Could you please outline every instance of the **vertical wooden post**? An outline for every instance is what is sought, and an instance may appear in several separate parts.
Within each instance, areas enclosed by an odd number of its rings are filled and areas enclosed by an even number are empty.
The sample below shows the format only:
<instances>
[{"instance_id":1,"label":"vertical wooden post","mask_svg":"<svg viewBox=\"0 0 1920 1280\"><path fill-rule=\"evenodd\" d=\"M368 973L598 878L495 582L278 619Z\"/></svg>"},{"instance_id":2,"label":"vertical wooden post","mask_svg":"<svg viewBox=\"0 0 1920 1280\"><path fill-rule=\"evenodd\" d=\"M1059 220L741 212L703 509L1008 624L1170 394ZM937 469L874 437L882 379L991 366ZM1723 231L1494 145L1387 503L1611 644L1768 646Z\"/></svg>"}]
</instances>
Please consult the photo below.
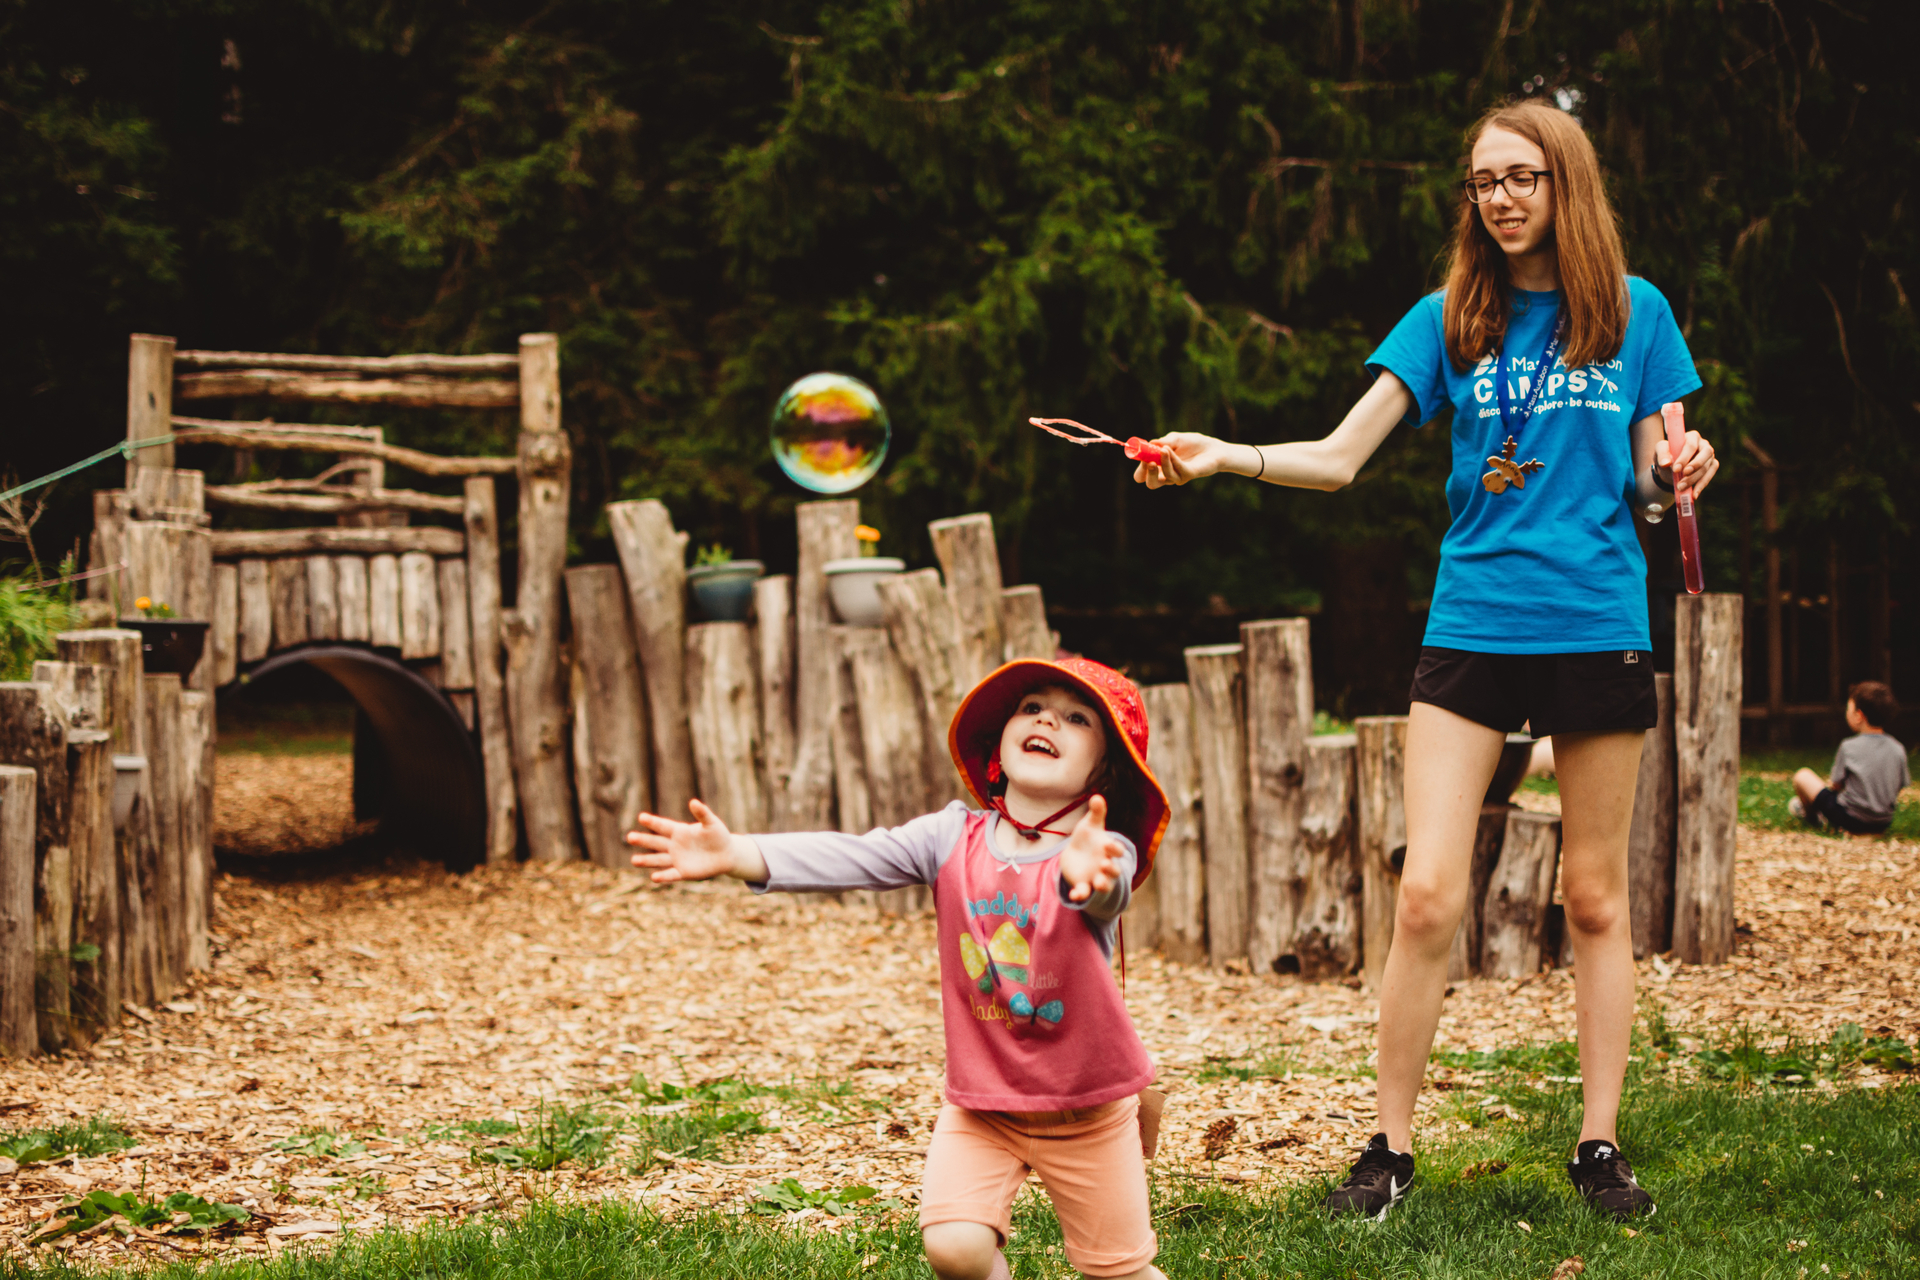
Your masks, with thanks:
<instances>
[{"instance_id":1,"label":"vertical wooden post","mask_svg":"<svg viewBox=\"0 0 1920 1280\"><path fill-rule=\"evenodd\" d=\"M111 733L104 728L74 729L68 735L68 766L71 796L70 840L73 864L73 1011L77 1039L89 1042L117 1021L121 996L119 897L112 804L115 777ZM98 949L91 959L81 959L83 946Z\"/></svg>"},{"instance_id":2,"label":"vertical wooden post","mask_svg":"<svg viewBox=\"0 0 1920 1280\"><path fill-rule=\"evenodd\" d=\"M272 599L269 562L263 559L242 559L238 564L238 662L255 663L267 657L272 647Z\"/></svg>"},{"instance_id":3,"label":"vertical wooden post","mask_svg":"<svg viewBox=\"0 0 1920 1280\"><path fill-rule=\"evenodd\" d=\"M93 629L58 633L55 638L60 662L93 667L99 672L101 716L96 726L112 733L112 751L125 754L141 753L144 739L140 731L141 678L143 666L142 636L136 631L116 629Z\"/></svg>"},{"instance_id":4,"label":"vertical wooden post","mask_svg":"<svg viewBox=\"0 0 1920 1280\"><path fill-rule=\"evenodd\" d=\"M1313 697L1308 618L1248 622L1240 628L1244 657L1248 785L1247 818L1250 881L1249 954L1255 972L1278 971L1283 956L1293 956L1302 900L1310 873L1301 831L1307 741L1313 721Z\"/></svg>"},{"instance_id":5,"label":"vertical wooden post","mask_svg":"<svg viewBox=\"0 0 1920 1280\"><path fill-rule=\"evenodd\" d=\"M440 633L440 652L443 670L443 686L450 690L471 690L474 686L474 666L468 602L467 565L463 558L451 557L437 562Z\"/></svg>"},{"instance_id":6,"label":"vertical wooden post","mask_svg":"<svg viewBox=\"0 0 1920 1280\"><path fill-rule=\"evenodd\" d=\"M1036 585L1019 585L1003 589L1001 594L1003 627L1005 631L1005 657L1008 661L1025 657L1052 660L1056 651L1053 634L1048 625L1041 588Z\"/></svg>"},{"instance_id":7,"label":"vertical wooden post","mask_svg":"<svg viewBox=\"0 0 1920 1280\"><path fill-rule=\"evenodd\" d=\"M185 602L180 615L190 620L212 622L214 606L214 575L211 532L205 527L194 527L185 531L183 538L183 559L179 577L181 599ZM184 683L190 688L210 694L215 687L215 655L211 645L203 645L201 656ZM176 473L177 475L192 474L197 482L201 478L198 473Z\"/></svg>"},{"instance_id":8,"label":"vertical wooden post","mask_svg":"<svg viewBox=\"0 0 1920 1280\"><path fill-rule=\"evenodd\" d=\"M832 767L835 822L839 831L858 834L873 828L871 792L866 771L863 734L853 680L840 656L852 645L858 643L866 629L837 625L831 625L826 635L834 660L828 670L832 700L828 715L829 733L826 745Z\"/></svg>"},{"instance_id":9,"label":"vertical wooden post","mask_svg":"<svg viewBox=\"0 0 1920 1280\"><path fill-rule=\"evenodd\" d=\"M178 989L187 963L186 880L182 800L188 766L182 724L181 677L171 674L144 675L148 789L141 802L149 810L150 822L144 826L140 853L142 892L152 944L155 998L164 999Z\"/></svg>"},{"instance_id":10,"label":"vertical wooden post","mask_svg":"<svg viewBox=\"0 0 1920 1280\"><path fill-rule=\"evenodd\" d=\"M1561 827L1557 817L1516 809L1508 810L1501 854L1489 884L1482 908L1481 974L1496 978L1522 978L1538 973L1546 953L1548 916L1558 867Z\"/></svg>"},{"instance_id":11,"label":"vertical wooden post","mask_svg":"<svg viewBox=\"0 0 1920 1280\"><path fill-rule=\"evenodd\" d=\"M277 650L305 644L310 636L307 566L303 558L287 557L273 560L269 565L272 614L272 647Z\"/></svg>"},{"instance_id":12,"label":"vertical wooden post","mask_svg":"<svg viewBox=\"0 0 1920 1280\"><path fill-rule=\"evenodd\" d=\"M1249 887L1246 828L1246 758L1244 712L1243 648L1238 644L1187 648L1185 657L1192 700L1193 731L1202 790L1209 961L1217 968L1248 959Z\"/></svg>"},{"instance_id":13,"label":"vertical wooden post","mask_svg":"<svg viewBox=\"0 0 1920 1280\"><path fill-rule=\"evenodd\" d=\"M1677 604L1674 690L1677 805L1673 948L1688 963L1719 964L1730 958L1734 947L1734 887L1738 805L1741 601L1735 594L1713 593L1679 597Z\"/></svg>"},{"instance_id":14,"label":"vertical wooden post","mask_svg":"<svg viewBox=\"0 0 1920 1280\"><path fill-rule=\"evenodd\" d=\"M756 670L748 627L739 621L697 624L687 629L686 673L690 731L699 795L732 829L740 832L765 831L767 822Z\"/></svg>"},{"instance_id":15,"label":"vertical wooden post","mask_svg":"<svg viewBox=\"0 0 1920 1280\"><path fill-rule=\"evenodd\" d=\"M652 810L649 734L640 666L629 618L627 591L618 565L601 564L575 567L565 572L574 646L572 673L575 788L583 837L592 862L609 868L631 870L630 851L623 838L641 812Z\"/></svg>"},{"instance_id":16,"label":"vertical wooden post","mask_svg":"<svg viewBox=\"0 0 1920 1280\"><path fill-rule=\"evenodd\" d=\"M134 442L171 434L173 368L175 338L138 333L130 335L128 388L127 439ZM134 470L143 467L170 468L174 465L174 445L169 443L137 449L127 461L127 489L132 490L135 484Z\"/></svg>"},{"instance_id":17,"label":"vertical wooden post","mask_svg":"<svg viewBox=\"0 0 1920 1280\"><path fill-rule=\"evenodd\" d=\"M371 625L368 569L366 557L349 555L334 557L335 588L339 614L339 638L343 641L365 643L371 642ZM466 613L464 601L459 612Z\"/></svg>"},{"instance_id":18,"label":"vertical wooden post","mask_svg":"<svg viewBox=\"0 0 1920 1280\"><path fill-rule=\"evenodd\" d=\"M115 490L96 490L93 495L94 522L89 542L89 570L111 570L87 581L88 598L109 601L116 619L127 615L133 597L126 592L127 572L126 526L131 514L130 496L125 489Z\"/></svg>"},{"instance_id":19,"label":"vertical wooden post","mask_svg":"<svg viewBox=\"0 0 1920 1280\"><path fill-rule=\"evenodd\" d=\"M515 857L518 843L518 811L502 673L498 523L495 481L491 476L467 477L464 487L464 517L468 563L467 574L477 716L487 796L487 859L490 864L510 863Z\"/></svg>"},{"instance_id":20,"label":"vertical wooden post","mask_svg":"<svg viewBox=\"0 0 1920 1280\"><path fill-rule=\"evenodd\" d=\"M183 944L182 971L204 972L211 968L210 927L213 865L212 830L214 708L212 694L189 689L181 694L180 742L182 751L180 789Z\"/></svg>"},{"instance_id":21,"label":"vertical wooden post","mask_svg":"<svg viewBox=\"0 0 1920 1280\"><path fill-rule=\"evenodd\" d=\"M1350 734L1307 737L1299 834L1305 878L1289 949L1301 977L1316 980L1342 977L1358 968L1362 957L1363 874L1360 862L1355 807L1357 738Z\"/></svg>"},{"instance_id":22,"label":"vertical wooden post","mask_svg":"<svg viewBox=\"0 0 1920 1280\"><path fill-rule=\"evenodd\" d=\"M1448 981L1455 981L1480 975L1483 935L1483 910L1488 888L1503 849L1509 812L1516 807L1505 802L1481 807L1469 865L1467 899L1449 958Z\"/></svg>"},{"instance_id":23,"label":"vertical wooden post","mask_svg":"<svg viewBox=\"0 0 1920 1280\"><path fill-rule=\"evenodd\" d=\"M929 806L937 806L965 796L964 786L952 763L947 743L949 726L966 689L958 685L958 639L952 604L943 587L937 570L926 569L882 579L877 588L891 645L911 673L918 702L926 753L925 762Z\"/></svg>"},{"instance_id":24,"label":"vertical wooden post","mask_svg":"<svg viewBox=\"0 0 1920 1280\"><path fill-rule=\"evenodd\" d=\"M606 511L628 592L631 618L640 656L652 742L654 802L659 813L679 821L688 820L688 802L696 793L696 772L689 724L685 560L686 536L674 530L667 507L656 499L609 503Z\"/></svg>"},{"instance_id":25,"label":"vertical wooden post","mask_svg":"<svg viewBox=\"0 0 1920 1280\"><path fill-rule=\"evenodd\" d=\"M1357 814L1363 881L1362 942L1367 986L1377 991L1392 940L1398 886L1407 843L1404 803L1404 766L1407 720L1405 716L1360 717L1355 720L1358 788Z\"/></svg>"},{"instance_id":26,"label":"vertical wooden post","mask_svg":"<svg viewBox=\"0 0 1920 1280\"><path fill-rule=\"evenodd\" d=\"M311 642L340 640L340 609L336 586L335 563L333 557L326 555L310 555L306 559L309 635Z\"/></svg>"},{"instance_id":27,"label":"vertical wooden post","mask_svg":"<svg viewBox=\"0 0 1920 1280\"><path fill-rule=\"evenodd\" d=\"M929 522L928 526L936 556L940 561L957 623L962 687L969 688L1005 660L1005 635L1002 617L1002 580L991 516L982 512Z\"/></svg>"},{"instance_id":28,"label":"vertical wooden post","mask_svg":"<svg viewBox=\"0 0 1920 1280\"><path fill-rule=\"evenodd\" d=\"M1170 960L1191 964L1202 962L1206 956L1206 868L1203 845L1202 787L1195 743L1191 692L1187 683L1152 685L1141 690L1150 728L1147 762L1169 797L1170 816L1153 871L1158 922L1158 944Z\"/></svg>"},{"instance_id":29,"label":"vertical wooden post","mask_svg":"<svg viewBox=\"0 0 1920 1280\"><path fill-rule=\"evenodd\" d=\"M557 335L550 333L523 334L520 341L521 429L519 440L519 566L515 612L525 642L511 646L506 676L509 719L522 818L533 857L551 861L574 861L582 856L575 833L575 811L566 759L566 686L561 664L562 578L567 552L571 457L569 440L562 430Z\"/></svg>"},{"instance_id":30,"label":"vertical wooden post","mask_svg":"<svg viewBox=\"0 0 1920 1280\"><path fill-rule=\"evenodd\" d=\"M403 643L399 559L396 555L382 554L370 557L368 563L369 624L370 639L373 646L400 649Z\"/></svg>"},{"instance_id":31,"label":"vertical wooden post","mask_svg":"<svg viewBox=\"0 0 1920 1280\"><path fill-rule=\"evenodd\" d=\"M212 625L210 629L210 639L213 656L212 681L216 687L225 686L238 677L239 580L237 564L223 563L214 565Z\"/></svg>"},{"instance_id":32,"label":"vertical wooden post","mask_svg":"<svg viewBox=\"0 0 1920 1280\"><path fill-rule=\"evenodd\" d=\"M794 698L795 663L792 577L773 574L754 583L754 647L761 694L763 748L765 753L769 830L783 830L790 811L789 789L794 761L796 741Z\"/></svg>"},{"instance_id":33,"label":"vertical wooden post","mask_svg":"<svg viewBox=\"0 0 1920 1280\"><path fill-rule=\"evenodd\" d=\"M40 1047L50 1052L67 1047L70 1037L70 961L72 909L72 863L70 842L70 785L67 756L68 725L51 685L39 682L0 683L0 762L35 770L36 819L31 863L35 989Z\"/></svg>"},{"instance_id":34,"label":"vertical wooden post","mask_svg":"<svg viewBox=\"0 0 1920 1280\"><path fill-rule=\"evenodd\" d=\"M1629 874L1631 929L1636 960L1667 951L1671 945L1675 862L1677 769L1675 750L1674 678L1670 673L1657 673L1655 679L1659 723L1646 733L1642 749L1629 836Z\"/></svg>"},{"instance_id":35,"label":"vertical wooden post","mask_svg":"<svg viewBox=\"0 0 1920 1280\"><path fill-rule=\"evenodd\" d=\"M924 766L925 752L920 714L911 675L896 653L885 631L877 628L847 628L839 633L843 643L842 653L857 709L861 736L860 746L868 780L872 821L879 826L895 827L930 810Z\"/></svg>"},{"instance_id":36,"label":"vertical wooden post","mask_svg":"<svg viewBox=\"0 0 1920 1280\"><path fill-rule=\"evenodd\" d=\"M39 1046L35 993L35 938L34 881L38 802L36 770L27 766L0 765L0 1054L20 1058L34 1054Z\"/></svg>"},{"instance_id":37,"label":"vertical wooden post","mask_svg":"<svg viewBox=\"0 0 1920 1280\"><path fill-rule=\"evenodd\" d=\"M798 565L794 585L795 649L795 755L788 787L789 811L784 826L791 831L819 830L830 826L839 782L853 779L835 749L834 726L843 709L839 665L824 570L827 561L859 555L857 500L806 501L797 505ZM864 819L867 813L863 777L857 797L839 791L840 829L847 830L850 812Z\"/></svg>"},{"instance_id":38,"label":"vertical wooden post","mask_svg":"<svg viewBox=\"0 0 1920 1280\"><path fill-rule=\"evenodd\" d=\"M401 656L403 660L429 659L441 655L442 624L440 608L440 585L435 559L425 552L410 552L400 557L400 594ZM563 717L555 723L565 723Z\"/></svg>"}]
</instances>

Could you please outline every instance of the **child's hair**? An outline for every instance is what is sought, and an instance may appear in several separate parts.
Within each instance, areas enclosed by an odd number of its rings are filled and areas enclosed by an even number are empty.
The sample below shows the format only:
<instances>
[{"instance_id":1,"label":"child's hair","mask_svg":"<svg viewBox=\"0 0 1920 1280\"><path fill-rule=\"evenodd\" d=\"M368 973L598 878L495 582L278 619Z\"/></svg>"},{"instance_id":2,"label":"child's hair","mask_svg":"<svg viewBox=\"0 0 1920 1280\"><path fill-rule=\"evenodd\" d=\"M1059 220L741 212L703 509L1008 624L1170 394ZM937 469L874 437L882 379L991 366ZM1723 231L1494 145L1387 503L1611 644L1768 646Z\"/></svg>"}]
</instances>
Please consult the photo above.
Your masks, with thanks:
<instances>
[{"instance_id":1,"label":"child's hair","mask_svg":"<svg viewBox=\"0 0 1920 1280\"><path fill-rule=\"evenodd\" d=\"M1866 681L1855 684L1849 691L1849 697L1871 727L1883 729L1888 728L1898 713L1899 707L1889 686L1880 681Z\"/></svg>"},{"instance_id":2,"label":"child's hair","mask_svg":"<svg viewBox=\"0 0 1920 1280\"><path fill-rule=\"evenodd\" d=\"M1543 101L1529 99L1492 109L1467 132L1468 164L1475 144L1486 128L1498 126L1539 146L1551 175L1541 187L1552 198L1554 239L1568 325L1563 359L1569 369L1611 360L1624 342L1629 316L1625 256L1615 214L1608 199L1596 152L1577 120ZM1505 335L1511 303L1511 287L1504 253L1482 223L1478 207L1463 197L1450 252L1443 313L1446 348L1455 369L1464 369L1498 349Z\"/></svg>"}]
</instances>

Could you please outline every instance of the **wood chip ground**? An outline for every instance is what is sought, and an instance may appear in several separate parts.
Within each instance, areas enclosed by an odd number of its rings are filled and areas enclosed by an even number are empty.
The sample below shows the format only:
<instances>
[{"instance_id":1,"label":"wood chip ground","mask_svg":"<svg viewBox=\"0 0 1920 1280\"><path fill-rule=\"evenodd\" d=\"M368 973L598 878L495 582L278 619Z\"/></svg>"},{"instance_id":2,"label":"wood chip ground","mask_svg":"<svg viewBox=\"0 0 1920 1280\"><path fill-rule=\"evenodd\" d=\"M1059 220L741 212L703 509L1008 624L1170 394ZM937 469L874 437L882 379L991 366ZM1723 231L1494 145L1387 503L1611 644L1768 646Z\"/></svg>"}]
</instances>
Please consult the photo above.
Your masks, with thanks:
<instances>
[{"instance_id":1,"label":"wood chip ground","mask_svg":"<svg viewBox=\"0 0 1920 1280\"><path fill-rule=\"evenodd\" d=\"M266 1252L347 1229L451 1219L540 1196L630 1198L670 1214L702 1206L742 1211L758 1187L790 1175L814 1189L870 1184L910 1213L929 1127L940 1103L942 1060L932 918L882 919L866 906L820 898L756 897L731 883L663 891L585 865L482 871L457 878L419 860L366 865L327 877L219 876L214 966L189 992L81 1053L0 1064L0 1128L27 1129L103 1113L125 1122L141 1144L126 1153L0 1172L0 1251L26 1253L23 1237L70 1193L144 1185L152 1197L179 1189L253 1209L252 1221L207 1242L120 1241L108 1233L59 1245L73 1257L111 1260L129 1253ZM1154 1177L1169 1184L1214 1178L1258 1187L1337 1171L1374 1130L1373 1000L1355 985L1220 973L1133 954L1127 1000L1170 1095ZM1912 978L1920 964L1919 844L1742 830L1738 884L1739 957L1725 969L1642 963L1641 985L1682 1030L1752 1023L1823 1037L1844 1020L1913 1040L1919 1034ZM850 1096L751 1100L777 1132L738 1139L711 1160L676 1159L633 1176L625 1162L530 1175L472 1161L470 1137L433 1137L451 1122L530 1118L542 1104L592 1100L617 1113L633 1075L682 1085L729 1077L762 1084L847 1085ZM314 849L353 835L344 757L222 757L220 831L225 850ZM1488 1049L1573 1037L1572 978L1553 970L1524 980L1457 983L1441 1022L1442 1047ZM348 1161L282 1155L273 1142L318 1127L356 1135L368 1149ZM1429 1116L1462 1092L1428 1089L1421 1106ZM1258 1068L1250 1079L1219 1078L1220 1061Z\"/></svg>"}]
</instances>

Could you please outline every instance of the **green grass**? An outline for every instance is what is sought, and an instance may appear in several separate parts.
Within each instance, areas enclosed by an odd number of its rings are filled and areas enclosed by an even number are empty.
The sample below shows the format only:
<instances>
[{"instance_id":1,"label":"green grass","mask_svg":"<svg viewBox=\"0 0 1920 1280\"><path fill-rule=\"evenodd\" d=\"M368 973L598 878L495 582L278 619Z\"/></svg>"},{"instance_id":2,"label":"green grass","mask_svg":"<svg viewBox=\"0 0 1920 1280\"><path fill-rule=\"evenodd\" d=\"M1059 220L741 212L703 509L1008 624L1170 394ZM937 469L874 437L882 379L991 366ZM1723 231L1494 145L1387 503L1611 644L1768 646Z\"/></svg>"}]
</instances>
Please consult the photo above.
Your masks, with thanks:
<instances>
[{"instance_id":1,"label":"green grass","mask_svg":"<svg viewBox=\"0 0 1920 1280\"><path fill-rule=\"evenodd\" d=\"M1423 1149L1419 1183L1408 1201L1383 1224L1327 1221L1317 1208L1327 1185L1313 1180L1268 1194L1238 1192L1198 1181L1155 1196L1160 1266L1170 1277L1307 1280L1464 1280L1468 1277L1546 1277L1565 1257L1582 1256L1589 1275L1615 1280L1798 1280L1799 1276L1900 1277L1920 1274L1920 1166L1911 1156L1920 1135L1920 1086L1823 1093L1643 1079L1630 1088L1620 1140L1662 1208L1633 1235L1579 1203L1561 1170L1578 1133L1579 1090L1564 1086L1527 1097L1524 1123L1501 1122ZM333 1248L269 1260L162 1264L149 1275L216 1280L533 1280L632 1276L652 1280L863 1276L891 1280L925 1280L912 1216L852 1205L839 1235L804 1234L781 1217L712 1213L666 1222L633 1205L607 1201L583 1207L540 1202L523 1215L349 1238ZM1016 1206L1011 1262L1017 1278L1065 1276L1058 1228L1043 1200L1029 1194ZM43 1280L85 1274L45 1255L0 1264L2 1280Z\"/></svg>"},{"instance_id":2,"label":"green grass","mask_svg":"<svg viewBox=\"0 0 1920 1280\"><path fill-rule=\"evenodd\" d=\"M86 1120L47 1128L0 1131L0 1155L24 1163L53 1160L76 1153L85 1158L132 1148L137 1143L119 1124L103 1116L96 1116Z\"/></svg>"},{"instance_id":3,"label":"green grass","mask_svg":"<svg viewBox=\"0 0 1920 1280\"><path fill-rule=\"evenodd\" d=\"M352 753L353 705L346 703L252 703L241 697L223 701L218 709L219 733L217 752L277 756L335 755Z\"/></svg>"}]
</instances>

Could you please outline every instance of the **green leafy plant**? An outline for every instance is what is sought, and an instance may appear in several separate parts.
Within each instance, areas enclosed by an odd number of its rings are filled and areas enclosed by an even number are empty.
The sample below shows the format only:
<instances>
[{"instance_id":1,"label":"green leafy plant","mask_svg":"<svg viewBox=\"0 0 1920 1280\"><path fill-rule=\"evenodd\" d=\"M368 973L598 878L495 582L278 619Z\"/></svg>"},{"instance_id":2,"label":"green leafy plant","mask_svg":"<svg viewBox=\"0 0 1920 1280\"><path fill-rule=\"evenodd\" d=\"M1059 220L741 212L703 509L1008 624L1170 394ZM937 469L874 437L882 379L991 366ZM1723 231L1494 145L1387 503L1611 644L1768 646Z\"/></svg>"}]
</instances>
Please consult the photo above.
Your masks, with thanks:
<instances>
[{"instance_id":1,"label":"green leafy plant","mask_svg":"<svg viewBox=\"0 0 1920 1280\"><path fill-rule=\"evenodd\" d=\"M104 1117L97 1116L81 1122L48 1128L0 1133L0 1155L24 1164L58 1159L73 1154L89 1157L133 1147L137 1143L118 1124Z\"/></svg>"},{"instance_id":2,"label":"green leafy plant","mask_svg":"<svg viewBox=\"0 0 1920 1280\"><path fill-rule=\"evenodd\" d=\"M495 1137L511 1135L520 1132L520 1125L515 1121L494 1119L464 1120L427 1126L425 1133L429 1140L441 1140L454 1137L467 1136Z\"/></svg>"},{"instance_id":3,"label":"green leafy plant","mask_svg":"<svg viewBox=\"0 0 1920 1280\"><path fill-rule=\"evenodd\" d=\"M241 1206L215 1202L180 1191L157 1201L144 1200L138 1192L117 1193L99 1189L79 1198L70 1198L55 1210L53 1218L30 1238L38 1244L101 1226L129 1237L138 1234L182 1234L210 1232L228 1223L247 1220L252 1214Z\"/></svg>"},{"instance_id":4,"label":"green leafy plant","mask_svg":"<svg viewBox=\"0 0 1920 1280\"><path fill-rule=\"evenodd\" d=\"M808 1190L797 1178L790 1177L757 1189L752 1207L754 1212L768 1216L817 1208L836 1217L849 1213L858 1202L871 1199L878 1194L875 1188L858 1184L836 1192Z\"/></svg>"},{"instance_id":5,"label":"green leafy plant","mask_svg":"<svg viewBox=\"0 0 1920 1280\"><path fill-rule=\"evenodd\" d=\"M29 679L34 661L52 657L55 651L54 635L73 626L74 609L60 590L35 588L27 579L0 576L0 679L9 681Z\"/></svg>"},{"instance_id":6,"label":"green leafy plant","mask_svg":"<svg viewBox=\"0 0 1920 1280\"><path fill-rule=\"evenodd\" d=\"M363 1142L331 1130L322 1129L304 1131L271 1144L273 1149L293 1155L339 1159L356 1157L365 1154L367 1148Z\"/></svg>"},{"instance_id":7,"label":"green leafy plant","mask_svg":"<svg viewBox=\"0 0 1920 1280\"><path fill-rule=\"evenodd\" d=\"M717 544L710 544L699 548L695 558L695 567L716 567L726 565L732 561L733 554L730 548Z\"/></svg>"},{"instance_id":8,"label":"green leafy plant","mask_svg":"<svg viewBox=\"0 0 1920 1280\"><path fill-rule=\"evenodd\" d=\"M571 1161L593 1166L604 1162L620 1126L618 1120L604 1116L586 1104L576 1107L544 1104L537 1109L533 1124L519 1129L532 1140L526 1142L474 1148L471 1154L475 1162L501 1165L508 1168L546 1171Z\"/></svg>"}]
</instances>

